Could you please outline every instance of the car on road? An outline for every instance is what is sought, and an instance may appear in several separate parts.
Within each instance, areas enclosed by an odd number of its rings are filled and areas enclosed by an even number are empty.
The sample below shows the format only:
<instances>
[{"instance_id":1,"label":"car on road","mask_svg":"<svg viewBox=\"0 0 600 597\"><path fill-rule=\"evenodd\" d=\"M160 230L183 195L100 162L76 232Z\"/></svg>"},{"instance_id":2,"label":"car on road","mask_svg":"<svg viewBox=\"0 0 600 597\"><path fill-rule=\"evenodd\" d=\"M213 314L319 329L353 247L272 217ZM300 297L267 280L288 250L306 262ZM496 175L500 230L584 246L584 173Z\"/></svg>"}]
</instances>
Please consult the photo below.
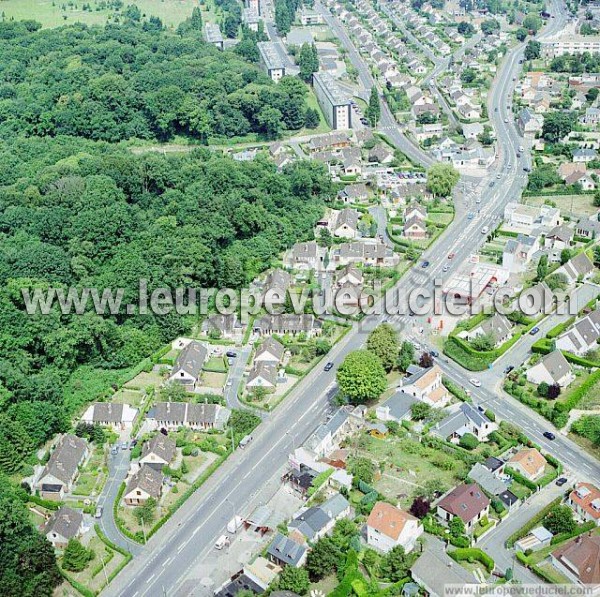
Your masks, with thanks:
<instances>
[{"instance_id":1,"label":"car on road","mask_svg":"<svg viewBox=\"0 0 600 597\"><path fill-rule=\"evenodd\" d=\"M103 506L97 506L94 515L94 517L98 519L102 517L103 510Z\"/></svg>"},{"instance_id":2,"label":"car on road","mask_svg":"<svg viewBox=\"0 0 600 597\"><path fill-rule=\"evenodd\" d=\"M447 272L450 268L450 266L446 264L442 269L443 272Z\"/></svg>"},{"instance_id":3,"label":"car on road","mask_svg":"<svg viewBox=\"0 0 600 597\"><path fill-rule=\"evenodd\" d=\"M122 442L121 446L121 450L125 451L126 450L128 449L128 443L126 442Z\"/></svg>"},{"instance_id":4,"label":"car on road","mask_svg":"<svg viewBox=\"0 0 600 597\"><path fill-rule=\"evenodd\" d=\"M415 349L415 350L420 351L421 349L421 345L418 343L413 341L413 345Z\"/></svg>"},{"instance_id":5,"label":"car on road","mask_svg":"<svg viewBox=\"0 0 600 597\"><path fill-rule=\"evenodd\" d=\"M481 197L478 197L476 200L476 204L480 204L481 202Z\"/></svg>"},{"instance_id":6,"label":"car on road","mask_svg":"<svg viewBox=\"0 0 600 597\"><path fill-rule=\"evenodd\" d=\"M497 179L501 179L501 175L499 172L496 177Z\"/></svg>"},{"instance_id":7,"label":"car on road","mask_svg":"<svg viewBox=\"0 0 600 597\"><path fill-rule=\"evenodd\" d=\"M366 126L368 124L368 120L366 118L362 117L361 119L360 117L360 122L364 125Z\"/></svg>"},{"instance_id":8,"label":"car on road","mask_svg":"<svg viewBox=\"0 0 600 597\"><path fill-rule=\"evenodd\" d=\"M522 152L520 153L524 152L524 147L522 146L519 147L519 152Z\"/></svg>"},{"instance_id":9,"label":"car on road","mask_svg":"<svg viewBox=\"0 0 600 597\"><path fill-rule=\"evenodd\" d=\"M426 268L429 267L430 263L429 261L424 261L421 266L422 268Z\"/></svg>"},{"instance_id":10,"label":"car on road","mask_svg":"<svg viewBox=\"0 0 600 597\"><path fill-rule=\"evenodd\" d=\"M526 167L523 167L523 170L526 172L531 172L531 170L528 166L524 166Z\"/></svg>"},{"instance_id":11,"label":"car on road","mask_svg":"<svg viewBox=\"0 0 600 597\"><path fill-rule=\"evenodd\" d=\"M333 368L334 364L333 362L328 362L324 367L324 371L329 371Z\"/></svg>"},{"instance_id":12,"label":"car on road","mask_svg":"<svg viewBox=\"0 0 600 597\"><path fill-rule=\"evenodd\" d=\"M453 252L448 254L448 259L450 260L454 258L455 257L455 253Z\"/></svg>"},{"instance_id":13,"label":"car on road","mask_svg":"<svg viewBox=\"0 0 600 597\"><path fill-rule=\"evenodd\" d=\"M569 480L565 477L561 477L556 480L556 485L560 487L561 487L567 483L568 481Z\"/></svg>"},{"instance_id":14,"label":"car on road","mask_svg":"<svg viewBox=\"0 0 600 597\"><path fill-rule=\"evenodd\" d=\"M430 353L431 357L435 358L439 357L439 352L435 351L436 350L431 350Z\"/></svg>"},{"instance_id":15,"label":"car on road","mask_svg":"<svg viewBox=\"0 0 600 597\"><path fill-rule=\"evenodd\" d=\"M228 351L227 350L226 355L229 358L233 358L237 357L237 353L234 351Z\"/></svg>"},{"instance_id":16,"label":"car on road","mask_svg":"<svg viewBox=\"0 0 600 597\"><path fill-rule=\"evenodd\" d=\"M517 158L520 158L521 157L521 153L517 152L516 155Z\"/></svg>"},{"instance_id":17,"label":"car on road","mask_svg":"<svg viewBox=\"0 0 600 597\"><path fill-rule=\"evenodd\" d=\"M229 546L230 542L229 537L225 535L221 535L218 539L215 544L215 549L220 550L221 550L227 546Z\"/></svg>"},{"instance_id":18,"label":"car on road","mask_svg":"<svg viewBox=\"0 0 600 597\"><path fill-rule=\"evenodd\" d=\"M514 370L514 365L509 365L504 369L504 373L507 374Z\"/></svg>"},{"instance_id":19,"label":"car on road","mask_svg":"<svg viewBox=\"0 0 600 597\"><path fill-rule=\"evenodd\" d=\"M115 446L111 449L111 454L114 455L118 454L118 448L119 447Z\"/></svg>"},{"instance_id":20,"label":"car on road","mask_svg":"<svg viewBox=\"0 0 600 597\"><path fill-rule=\"evenodd\" d=\"M467 216L469 220L470 220L474 218L474 214L471 212L469 212Z\"/></svg>"},{"instance_id":21,"label":"car on road","mask_svg":"<svg viewBox=\"0 0 600 597\"><path fill-rule=\"evenodd\" d=\"M468 381L474 386L477 387L481 387L481 381L476 378L472 378Z\"/></svg>"},{"instance_id":22,"label":"car on road","mask_svg":"<svg viewBox=\"0 0 600 597\"><path fill-rule=\"evenodd\" d=\"M489 232L489 228L486 226L485 226L481 229L481 233L483 234L487 234Z\"/></svg>"},{"instance_id":23,"label":"car on road","mask_svg":"<svg viewBox=\"0 0 600 597\"><path fill-rule=\"evenodd\" d=\"M495 107L495 112L498 112L498 107Z\"/></svg>"},{"instance_id":24,"label":"car on road","mask_svg":"<svg viewBox=\"0 0 600 597\"><path fill-rule=\"evenodd\" d=\"M529 334L533 336L534 335L536 335L539 331L540 329L537 325L530 330Z\"/></svg>"},{"instance_id":25,"label":"car on road","mask_svg":"<svg viewBox=\"0 0 600 597\"><path fill-rule=\"evenodd\" d=\"M505 118L504 121L505 124L508 124L509 120L508 118Z\"/></svg>"},{"instance_id":26,"label":"car on road","mask_svg":"<svg viewBox=\"0 0 600 597\"><path fill-rule=\"evenodd\" d=\"M495 181L491 181L489 184L489 186L490 188L495 186Z\"/></svg>"},{"instance_id":27,"label":"car on road","mask_svg":"<svg viewBox=\"0 0 600 597\"><path fill-rule=\"evenodd\" d=\"M543 433L543 436L549 440L553 440L556 438L555 434L549 431L547 431Z\"/></svg>"}]
</instances>

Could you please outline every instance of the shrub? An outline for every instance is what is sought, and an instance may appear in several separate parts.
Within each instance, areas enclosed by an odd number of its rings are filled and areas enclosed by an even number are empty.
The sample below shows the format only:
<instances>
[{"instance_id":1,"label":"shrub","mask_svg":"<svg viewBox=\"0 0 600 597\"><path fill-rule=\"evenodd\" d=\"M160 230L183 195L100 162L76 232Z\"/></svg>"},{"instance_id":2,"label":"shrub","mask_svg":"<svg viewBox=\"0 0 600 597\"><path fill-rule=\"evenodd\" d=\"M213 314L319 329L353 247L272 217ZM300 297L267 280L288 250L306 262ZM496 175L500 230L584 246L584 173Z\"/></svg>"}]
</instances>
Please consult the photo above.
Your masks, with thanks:
<instances>
[{"instance_id":1,"label":"shrub","mask_svg":"<svg viewBox=\"0 0 600 597\"><path fill-rule=\"evenodd\" d=\"M480 562L486 569L490 573L495 569L495 562L488 554L477 548L465 548L463 549L458 549L448 552L448 555L458 562L463 561L473 562L476 561Z\"/></svg>"},{"instance_id":2,"label":"shrub","mask_svg":"<svg viewBox=\"0 0 600 597\"><path fill-rule=\"evenodd\" d=\"M478 447L480 442L472 433L467 433L460 438L459 445L465 449L472 450Z\"/></svg>"}]
</instances>

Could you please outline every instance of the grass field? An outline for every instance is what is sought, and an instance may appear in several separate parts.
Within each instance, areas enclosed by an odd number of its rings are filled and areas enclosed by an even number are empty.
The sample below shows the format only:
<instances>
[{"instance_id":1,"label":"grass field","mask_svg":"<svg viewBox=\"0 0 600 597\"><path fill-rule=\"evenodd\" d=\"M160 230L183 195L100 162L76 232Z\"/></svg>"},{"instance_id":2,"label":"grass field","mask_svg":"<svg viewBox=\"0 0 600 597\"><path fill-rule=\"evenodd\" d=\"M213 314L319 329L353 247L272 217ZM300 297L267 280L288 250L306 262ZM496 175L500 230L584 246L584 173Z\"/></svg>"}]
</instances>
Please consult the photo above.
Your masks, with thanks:
<instances>
[{"instance_id":1,"label":"grass field","mask_svg":"<svg viewBox=\"0 0 600 597\"><path fill-rule=\"evenodd\" d=\"M597 208L593 206L592 202L593 198L593 194L581 194L579 195L556 195L527 197L524 202L528 205L537 206L543 205L546 201L550 201L564 213L572 213L581 216L589 216L597 213Z\"/></svg>"},{"instance_id":2,"label":"grass field","mask_svg":"<svg viewBox=\"0 0 600 597\"><path fill-rule=\"evenodd\" d=\"M33 19L39 21L43 27L48 28L79 22L90 24L100 24L118 19L120 12L108 7L110 2L98 0L64 2L60 0L2 0L0 6L2 15L5 20ZM167 27L174 27L190 15L193 7L199 5L198 0L131 0L123 5L134 4L147 16L158 16ZM91 10L81 10L84 4L91 6Z\"/></svg>"}]
</instances>

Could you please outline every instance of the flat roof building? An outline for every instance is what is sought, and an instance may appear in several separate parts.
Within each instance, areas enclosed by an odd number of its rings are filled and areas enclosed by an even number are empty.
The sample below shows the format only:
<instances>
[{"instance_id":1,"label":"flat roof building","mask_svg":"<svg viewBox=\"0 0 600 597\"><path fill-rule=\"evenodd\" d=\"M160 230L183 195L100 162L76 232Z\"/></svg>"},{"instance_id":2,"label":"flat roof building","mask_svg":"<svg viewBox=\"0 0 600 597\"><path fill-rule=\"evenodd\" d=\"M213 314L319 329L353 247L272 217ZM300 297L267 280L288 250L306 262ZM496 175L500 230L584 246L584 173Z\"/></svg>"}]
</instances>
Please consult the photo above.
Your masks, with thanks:
<instances>
[{"instance_id":1,"label":"flat roof building","mask_svg":"<svg viewBox=\"0 0 600 597\"><path fill-rule=\"evenodd\" d=\"M257 44L259 51L261 64L271 79L276 82L280 80L286 73L285 65L282 57L273 42L260 42Z\"/></svg>"},{"instance_id":2,"label":"flat roof building","mask_svg":"<svg viewBox=\"0 0 600 597\"><path fill-rule=\"evenodd\" d=\"M557 57L566 54L582 54L587 52L591 54L596 54L600 53L600 36L562 35L561 36L542 42L542 52L545 57Z\"/></svg>"},{"instance_id":3,"label":"flat roof building","mask_svg":"<svg viewBox=\"0 0 600 597\"><path fill-rule=\"evenodd\" d=\"M218 24L214 23L206 22L204 28L204 32L205 42L215 45L218 49L223 50L223 37L220 28Z\"/></svg>"},{"instance_id":4,"label":"flat roof building","mask_svg":"<svg viewBox=\"0 0 600 597\"><path fill-rule=\"evenodd\" d=\"M259 23L261 19L258 13L252 8L244 8L242 14L242 22L251 30L257 32L259 27Z\"/></svg>"},{"instance_id":5,"label":"flat roof building","mask_svg":"<svg viewBox=\"0 0 600 597\"><path fill-rule=\"evenodd\" d=\"M351 129L351 104L348 96L339 86L335 79L328 73L313 73L313 87L318 101L328 123L334 129Z\"/></svg>"}]
</instances>

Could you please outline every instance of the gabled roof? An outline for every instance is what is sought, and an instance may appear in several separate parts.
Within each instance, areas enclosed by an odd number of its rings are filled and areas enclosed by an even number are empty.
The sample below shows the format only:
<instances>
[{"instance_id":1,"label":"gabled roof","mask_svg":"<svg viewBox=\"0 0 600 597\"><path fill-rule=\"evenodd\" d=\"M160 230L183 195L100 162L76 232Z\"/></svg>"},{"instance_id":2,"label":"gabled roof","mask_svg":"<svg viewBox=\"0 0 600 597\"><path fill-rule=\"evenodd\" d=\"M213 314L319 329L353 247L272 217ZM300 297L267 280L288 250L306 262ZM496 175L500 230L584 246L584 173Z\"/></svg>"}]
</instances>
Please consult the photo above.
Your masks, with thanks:
<instances>
[{"instance_id":1,"label":"gabled roof","mask_svg":"<svg viewBox=\"0 0 600 597\"><path fill-rule=\"evenodd\" d=\"M122 422L124 406L122 403L98 402L93 405L93 411L92 418L94 422L107 422L118 423Z\"/></svg>"},{"instance_id":2,"label":"gabled roof","mask_svg":"<svg viewBox=\"0 0 600 597\"><path fill-rule=\"evenodd\" d=\"M57 444L41 474L40 480L47 475L51 475L65 484L69 484L72 481L83 458L87 449L88 444L86 440L71 434L64 434Z\"/></svg>"},{"instance_id":3,"label":"gabled roof","mask_svg":"<svg viewBox=\"0 0 600 597\"><path fill-rule=\"evenodd\" d=\"M505 491L507 487L504 483L493 474L490 470L480 463L476 463L470 471L468 477L484 489L484 490L493 495L497 495Z\"/></svg>"},{"instance_id":4,"label":"gabled roof","mask_svg":"<svg viewBox=\"0 0 600 597\"><path fill-rule=\"evenodd\" d=\"M192 341L181 351L176 360L171 374L171 378L180 372L184 372L196 378L199 377L208 354L207 346L197 341Z\"/></svg>"},{"instance_id":5,"label":"gabled roof","mask_svg":"<svg viewBox=\"0 0 600 597\"><path fill-rule=\"evenodd\" d=\"M462 403L456 413L451 414L431 430L441 437L446 438L455 433L468 424L472 422L475 426L480 428L486 424L491 422L485 415L468 403Z\"/></svg>"},{"instance_id":6,"label":"gabled roof","mask_svg":"<svg viewBox=\"0 0 600 597\"><path fill-rule=\"evenodd\" d=\"M407 521L411 520L416 521L417 519L410 514L399 509L385 502L377 502L374 506L367 520L367 525L392 539L397 541L405 526Z\"/></svg>"},{"instance_id":7,"label":"gabled roof","mask_svg":"<svg viewBox=\"0 0 600 597\"><path fill-rule=\"evenodd\" d=\"M571 501L585 511L587 515L596 520L600 520L600 490L594 485L590 483L578 483L573 491L571 492L569 497Z\"/></svg>"},{"instance_id":8,"label":"gabled roof","mask_svg":"<svg viewBox=\"0 0 600 597\"><path fill-rule=\"evenodd\" d=\"M466 523L470 521L475 517L489 505L490 501L481 488L475 483L469 484L462 484L452 490L441 499L438 506L451 514L460 518Z\"/></svg>"},{"instance_id":9,"label":"gabled roof","mask_svg":"<svg viewBox=\"0 0 600 597\"><path fill-rule=\"evenodd\" d=\"M127 484L125 491L125 496L138 489L146 493L151 497L158 499L161 494L162 485L164 477L163 473L145 464L143 464L135 475L133 475Z\"/></svg>"},{"instance_id":10,"label":"gabled roof","mask_svg":"<svg viewBox=\"0 0 600 597\"><path fill-rule=\"evenodd\" d=\"M419 401L409 394L399 390L384 402L381 406L388 409L391 416L395 419L400 420L408 414L410 413L412 405Z\"/></svg>"},{"instance_id":11,"label":"gabled roof","mask_svg":"<svg viewBox=\"0 0 600 597\"><path fill-rule=\"evenodd\" d=\"M270 336L264 340L256 350L255 359L266 353L268 353L272 355L280 361L283 357L285 352L285 347L281 343L271 336Z\"/></svg>"},{"instance_id":12,"label":"gabled roof","mask_svg":"<svg viewBox=\"0 0 600 597\"><path fill-rule=\"evenodd\" d=\"M83 523L83 517L82 512L63 506L59 510L55 512L45 524L43 528L43 533L46 534L53 532L68 540L78 535Z\"/></svg>"},{"instance_id":13,"label":"gabled roof","mask_svg":"<svg viewBox=\"0 0 600 597\"><path fill-rule=\"evenodd\" d=\"M600 535L594 534L592 535L582 535L574 539L565 545L555 550L552 555L565 566L576 574L581 583L595 585L600 584Z\"/></svg>"},{"instance_id":14,"label":"gabled roof","mask_svg":"<svg viewBox=\"0 0 600 597\"><path fill-rule=\"evenodd\" d=\"M571 366L563 354L560 350L555 350L543 357L538 365L542 365L549 374L555 383L557 383L566 375L571 371Z\"/></svg>"},{"instance_id":15,"label":"gabled roof","mask_svg":"<svg viewBox=\"0 0 600 597\"><path fill-rule=\"evenodd\" d=\"M296 567L302 559L307 550L306 547L278 532L267 549L267 553L280 561L293 566Z\"/></svg>"},{"instance_id":16,"label":"gabled roof","mask_svg":"<svg viewBox=\"0 0 600 597\"><path fill-rule=\"evenodd\" d=\"M176 454L176 440L166 436L162 433L157 433L156 435L143 445L141 457L144 458L150 454L154 454L163 460L168 463L174 459Z\"/></svg>"},{"instance_id":17,"label":"gabled roof","mask_svg":"<svg viewBox=\"0 0 600 597\"><path fill-rule=\"evenodd\" d=\"M519 451L509 460L509 464L519 464L528 474L533 475L540 469L538 468L545 466L546 460L536 448L524 448Z\"/></svg>"},{"instance_id":18,"label":"gabled roof","mask_svg":"<svg viewBox=\"0 0 600 597\"><path fill-rule=\"evenodd\" d=\"M269 362L259 361L255 362L249 373L247 380L247 385L251 384L255 379L261 378L274 387L277 381L277 367Z\"/></svg>"}]
</instances>

